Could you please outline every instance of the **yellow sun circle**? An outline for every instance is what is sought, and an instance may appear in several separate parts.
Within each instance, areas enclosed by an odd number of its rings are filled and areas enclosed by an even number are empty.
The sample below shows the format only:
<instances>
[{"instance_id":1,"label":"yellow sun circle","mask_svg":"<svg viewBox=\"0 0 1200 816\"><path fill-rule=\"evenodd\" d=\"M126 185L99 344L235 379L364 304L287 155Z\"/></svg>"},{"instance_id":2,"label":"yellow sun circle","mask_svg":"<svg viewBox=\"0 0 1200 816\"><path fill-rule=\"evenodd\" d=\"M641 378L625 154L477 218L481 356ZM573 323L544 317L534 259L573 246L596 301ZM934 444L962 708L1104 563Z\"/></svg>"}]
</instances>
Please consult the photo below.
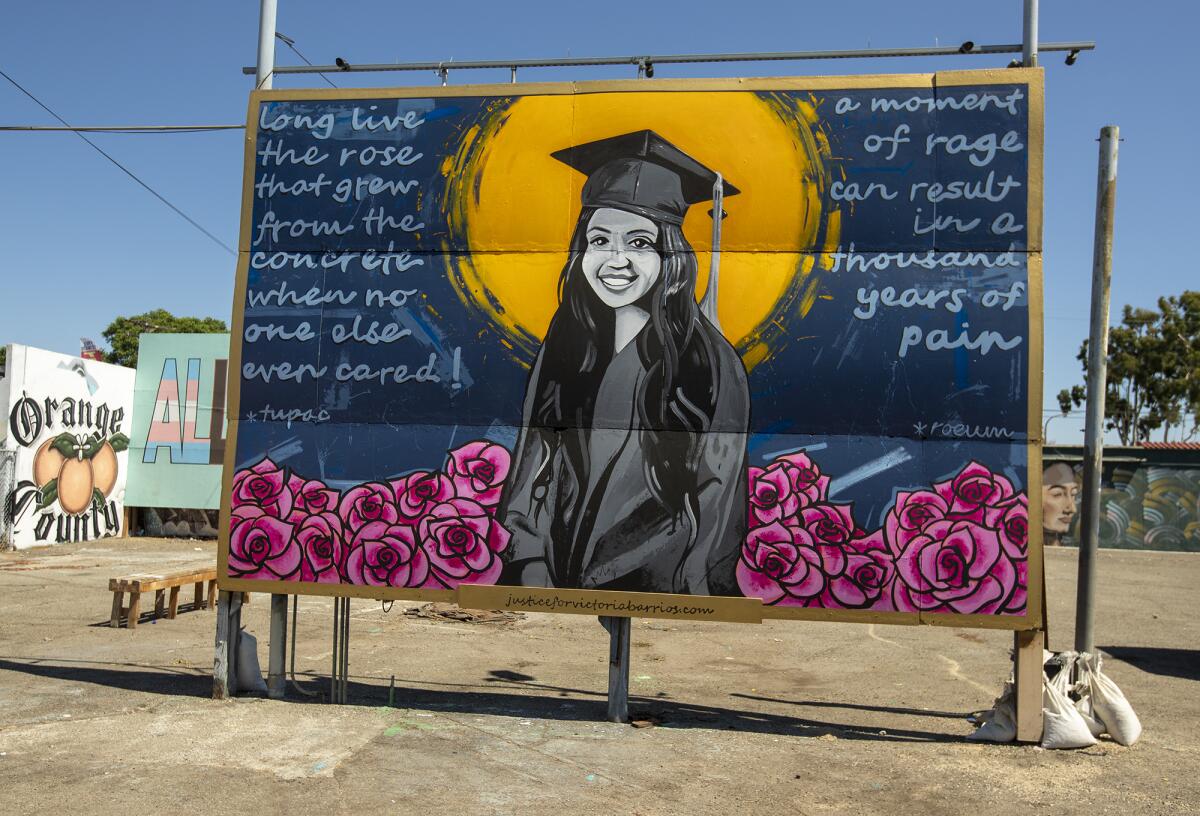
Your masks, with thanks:
<instances>
[{"instance_id":1,"label":"yellow sun circle","mask_svg":"<svg viewBox=\"0 0 1200 816\"><path fill-rule=\"evenodd\" d=\"M468 252L459 291L514 337L542 338L558 305L557 281L567 258L567 246L581 209L580 195L585 176L551 157L555 150L637 130L650 129L723 176L742 192L725 200L717 316L726 337L745 351L766 324L779 318L777 307L811 269L822 220L819 149L814 133L815 115L804 117L805 106L781 106L750 92L625 92L521 97L465 136L458 157L449 157L442 169L458 187L447 203L451 219L463 222ZM684 222L684 233L696 251L700 272L696 299L706 291L711 252L710 205L693 205Z\"/></svg>"}]
</instances>

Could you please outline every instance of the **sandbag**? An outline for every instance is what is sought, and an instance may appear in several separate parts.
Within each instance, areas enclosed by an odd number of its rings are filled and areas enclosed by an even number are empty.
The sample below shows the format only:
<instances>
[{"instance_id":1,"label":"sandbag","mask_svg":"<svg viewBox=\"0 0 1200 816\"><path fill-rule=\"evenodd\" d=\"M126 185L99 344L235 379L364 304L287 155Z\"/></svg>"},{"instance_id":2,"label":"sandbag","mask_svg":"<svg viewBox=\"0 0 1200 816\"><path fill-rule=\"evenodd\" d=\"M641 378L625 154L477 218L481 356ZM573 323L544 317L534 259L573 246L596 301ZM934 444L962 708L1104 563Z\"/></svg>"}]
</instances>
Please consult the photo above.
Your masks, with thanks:
<instances>
[{"instance_id":1,"label":"sandbag","mask_svg":"<svg viewBox=\"0 0 1200 816\"><path fill-rule=\"evenodd\" d=\"M968 735L967 740L1003 743L1012 742L1016 737L1015 689L1013 681L1006 682L1001 694L994 703L992 709L984 716L984 721L972 734Z\"/></svg>"},{"instance_id":2,"label":"sandbag","mask_svg":"<svg viewBox=\"0 0 1200 816\"><path fill-rule=\"evenodd\" d=\"M1136 742L1140 737L1142 729L1139 719L1124 695L1116 684L1101 671L1101 660L1099 654L1093 655L1081 655L1080 663L1082 671L1081 678L1085 679L1089 687L1091 704L1096 716L1103 724L1105 730L1119 744L1127 746Z\"/></svg>"},{"instance_id":3,"label":"sandbag","mask_svg":"<svg viewBox=\"0 0 1200 816\"><path fill-rule=\"evenodd\" d=\"M238 691L267 693L267 686L262 676L257 650L257 640L254 636L243 629L239 633L238 638L236 671Z\"/></svg>"},{"instance_id":4,"label":"sandbag","mask_svg":"<svg viewBox=\"0 0 1200 816\"><path fill-rule=\"evenodd\" d=\"M1070 671L1072 659L1067 659L1061 669L1052 679L1043 678L1043 709L1044 725L1041 746L1047 749L1067 749L1088 747L1098 742L1069 696L1070 684Z\"/></svg>"}]
</instances>

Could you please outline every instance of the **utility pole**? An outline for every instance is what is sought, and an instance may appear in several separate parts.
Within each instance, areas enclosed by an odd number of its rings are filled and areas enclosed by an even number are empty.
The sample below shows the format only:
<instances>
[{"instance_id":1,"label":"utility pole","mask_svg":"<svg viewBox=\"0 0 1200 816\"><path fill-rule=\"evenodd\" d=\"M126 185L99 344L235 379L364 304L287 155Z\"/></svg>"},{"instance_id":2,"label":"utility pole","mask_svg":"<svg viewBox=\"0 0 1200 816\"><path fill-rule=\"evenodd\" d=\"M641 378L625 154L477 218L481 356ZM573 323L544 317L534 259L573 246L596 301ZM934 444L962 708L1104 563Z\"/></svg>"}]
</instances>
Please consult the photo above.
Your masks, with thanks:
<instances>
[{"instance_id":1,"label":"utility pole","mask_svg":"<svg viewBox=\"0 0 1200 816\"><path fill-rule=\"evenodd\" d=\"M1101 128L1095 226L1090 327L1089 338L1085 440L1075 639L1075 651L1091 653L1094 649L1094 614L1096 559L1098 546L1105 404L1114 218L1116 194L1119 127L1110 125Z\"/></svg>"}]
</instances>

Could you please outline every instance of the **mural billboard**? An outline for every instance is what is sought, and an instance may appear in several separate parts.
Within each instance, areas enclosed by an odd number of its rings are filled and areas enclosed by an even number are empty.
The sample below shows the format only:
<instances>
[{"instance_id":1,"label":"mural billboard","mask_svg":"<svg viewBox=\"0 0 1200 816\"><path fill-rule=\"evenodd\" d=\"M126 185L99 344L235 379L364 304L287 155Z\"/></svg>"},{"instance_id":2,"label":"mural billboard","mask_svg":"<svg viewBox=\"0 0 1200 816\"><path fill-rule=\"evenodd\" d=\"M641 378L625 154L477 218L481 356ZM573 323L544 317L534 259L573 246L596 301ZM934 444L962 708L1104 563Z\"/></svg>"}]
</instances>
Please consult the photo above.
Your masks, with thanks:
<instances>
[{"instance_id":1,"label":"mural billboard","mask_svg":"<svg viewBox=\"0 0 1200 816\"><path fill-rule=\"evenodd\" d=\"M1030 510L1028 495L1040 495L1041 72L1010 70L897 76L596 83L254 93L250 102L243 218L231 357L230 417L220 563L224 588L377 597L481 597L479 586L524 587L488 601L572 611L599 598L607 605L703 598L710 617L811 617L1037 628L1041 614L1040 503Z\"/></svg>"},{"instance_id":2,"label":"mural billboard","mask_svg":"<svg viewBox=\"0 0 1200 816\"><path fill-rule=\"evenodd\" d=\"M39 545L92 540L121 534L128 464L128 436L135 370L19 345L9 345L0 402L7 431L0 444L16 453L16 473L13 487L4 498L4 510L11 522L12 545L19 549Z\"/></svg>"},{"instance_id":3,"label":"mural billboard","mask_svg":"<svg viewBox=\"0 0 1200 816\"><path fill-rule=\"evenodd\" d=\"M229 334L143 334L140 338L130 448L130 479L126 499L130 506L156 508L219 509L222 465L224 459L226 386Z\"/></svg>"}]
</instances>

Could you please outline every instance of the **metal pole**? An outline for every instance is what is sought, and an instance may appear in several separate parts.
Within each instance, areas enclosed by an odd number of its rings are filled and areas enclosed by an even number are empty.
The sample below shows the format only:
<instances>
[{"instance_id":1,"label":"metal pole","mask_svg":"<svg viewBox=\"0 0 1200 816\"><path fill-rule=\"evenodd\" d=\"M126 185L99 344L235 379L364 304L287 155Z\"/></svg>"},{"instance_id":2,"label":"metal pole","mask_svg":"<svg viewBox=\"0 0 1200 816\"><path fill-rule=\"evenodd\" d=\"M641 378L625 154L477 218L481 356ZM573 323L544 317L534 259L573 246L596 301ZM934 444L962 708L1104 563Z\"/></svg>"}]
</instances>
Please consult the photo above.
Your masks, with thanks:
<instances>
[{"instance_id":1,"label":"metal pole","mask_svg":"<svg viewBox=\"0 0 1200 816\"><path fill-rule=\"evenodd\" d=\"M277 0L260 0L260 14L259 35L256 66L255 71L255 89L270 89L273 85L273 77L275 65L275 38L277 7Z\"/></svg>"},{"instance_id":2,"label":"metal pole","mask_svg":"<svg viewBox=\"0 0 1200 816\"><path fill-rule=\"evenodd\" d=\"M272 699L283 699L286 694L286 678L288 596L284 594L271 594L271 608L268 677L268 697Z\"/></svg>"},{"instance_id":3,"label":"metal pole","mask_svg":"<svg viewBox=\"0 0 1200 816\"><path fill-rule=\"evenodd\" d=\"M1101 129L1094 245L1092 295L1089 339L1084 464L1080 534L1075 643L1075 651L1092 653L1094 646L1094 603L1100 508L1100 484L1102 467L1107 358L1109 335L1109 308L1112 262L1113 230L1115 210L1119 129L1115 126L1106 126Z\"/></svg>"},{"instance_id":4,"label":"metal pole","mask_svg":"<svg viewBox=\"0 0 1200 816\"><path fill-rule=\"evenodd\" d=\"M237 650L240 627L242 596L241 592L230 592L222 590L218 595L216 618L215 650L212 694L214 699L224 699L235 696L237 692Z\"/></svg>"},{"instance_id":5,"label":"metal pole","mask_svg":"<svg viewBox=\"0 0 1200 816\"><path fill-rule=\"evenodd\" d=\"M1038 0L1024 0L1022 64L1025 67L1036 67L1038 58L1038 23L1039 5Z\"/></svg>"}]
</instances>

